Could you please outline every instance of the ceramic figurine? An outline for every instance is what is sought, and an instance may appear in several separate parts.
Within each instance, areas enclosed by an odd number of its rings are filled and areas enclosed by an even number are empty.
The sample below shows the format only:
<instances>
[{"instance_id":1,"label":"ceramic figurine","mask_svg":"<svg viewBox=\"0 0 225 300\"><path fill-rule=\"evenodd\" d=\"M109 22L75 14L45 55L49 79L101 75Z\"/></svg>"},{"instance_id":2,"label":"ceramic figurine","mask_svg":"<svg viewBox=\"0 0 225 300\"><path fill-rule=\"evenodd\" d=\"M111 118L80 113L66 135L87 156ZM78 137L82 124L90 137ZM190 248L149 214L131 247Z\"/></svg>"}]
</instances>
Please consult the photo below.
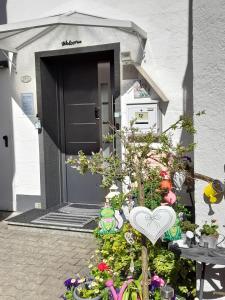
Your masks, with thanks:
<instances>
[{"instance_id":1,"label":"ceramic figurine","mask_svg":"<svg viewBox=\"0 0 225 300\"><path fill-rule=\"evenodd\" d=\"M100 221L99 222L99 227L101 228L99 232L101 234L108 234L117 232L118 230L116 227L117 223L115 218L115 214L114 210L110 207L105 207L103 208L102 208L100 213L101 217Z\"/></svg>"},{"instance_id":2,"label":"ceramic figurine","mask_svg":"<svg viewBox=\"0 0 225 300\"><path fill-rule=\"evenodd\" d=\"M170 228L170 229L165 232L163 240L164 239L166 241L171 241L180 240L181 238L181 234L182 232L180 227L180 223L179 219L176 219L175 225Z\"/></svg>"}]
</instances>

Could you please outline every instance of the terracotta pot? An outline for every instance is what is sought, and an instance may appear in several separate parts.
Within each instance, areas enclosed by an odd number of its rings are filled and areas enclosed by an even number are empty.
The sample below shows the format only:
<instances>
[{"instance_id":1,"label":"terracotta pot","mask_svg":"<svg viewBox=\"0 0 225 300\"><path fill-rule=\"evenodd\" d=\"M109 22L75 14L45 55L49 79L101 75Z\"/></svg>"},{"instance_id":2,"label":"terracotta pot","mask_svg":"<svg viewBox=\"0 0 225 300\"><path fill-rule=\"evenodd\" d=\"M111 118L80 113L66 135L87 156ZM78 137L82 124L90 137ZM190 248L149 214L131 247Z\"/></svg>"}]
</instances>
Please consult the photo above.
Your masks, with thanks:
<instances>
[{"instance_id":1,"label":"terracotta pot","mask_svg":"<svg viewBox=\"0 0 225 300\"><path fill-rule=\"evenodd\" d=\"M160 184L160 188L163 190L167 189L170 190L172 189L172 184L171 180L167 179L163 179Z\"/></svg>"}]
</instances>

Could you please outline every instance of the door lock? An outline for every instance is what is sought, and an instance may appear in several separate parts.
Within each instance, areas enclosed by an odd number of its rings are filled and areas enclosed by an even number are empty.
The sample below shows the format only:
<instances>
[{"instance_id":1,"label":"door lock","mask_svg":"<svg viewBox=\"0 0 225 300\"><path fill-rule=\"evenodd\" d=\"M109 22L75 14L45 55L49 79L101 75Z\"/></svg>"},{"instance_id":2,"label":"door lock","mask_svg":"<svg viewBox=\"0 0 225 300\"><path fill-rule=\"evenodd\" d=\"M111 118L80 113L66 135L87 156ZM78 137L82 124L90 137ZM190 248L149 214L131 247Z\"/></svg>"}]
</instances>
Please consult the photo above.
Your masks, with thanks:
<instances>
[{"instance_id":1,"label":"door lock","mask_svg":"<svg viewBox=\"0 0 225 300\"><path fill-rule=\"evenodd\" d=\"M100 118L100 111L99 107L95 107L95 119L99 120Z\"/></svg>"}]
</instances>

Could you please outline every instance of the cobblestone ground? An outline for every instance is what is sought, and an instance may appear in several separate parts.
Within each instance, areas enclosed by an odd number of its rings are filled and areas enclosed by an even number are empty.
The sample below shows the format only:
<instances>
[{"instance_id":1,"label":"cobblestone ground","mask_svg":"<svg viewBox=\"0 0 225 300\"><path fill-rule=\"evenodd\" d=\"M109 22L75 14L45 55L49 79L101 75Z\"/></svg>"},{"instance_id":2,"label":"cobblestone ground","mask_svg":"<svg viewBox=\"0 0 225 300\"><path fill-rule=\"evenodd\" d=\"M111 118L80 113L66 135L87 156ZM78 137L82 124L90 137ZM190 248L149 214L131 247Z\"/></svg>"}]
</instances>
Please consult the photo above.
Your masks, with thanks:
<instances>
[{"instance_id":1,"label":"cobblestone ground","mask_svg":"<svg viewBox=\"0 0 225 300\"><path fill-rule=\"evenodd\" d=\"M83 273L87 272L87 267L89 259L95 248L95 241L91 234L82 233L66 232L53 230L19 227L8 227L3 221L0 224L0 300L57 300L64 293L64 280L76 273Z\"/></svg>"}]
</instances>

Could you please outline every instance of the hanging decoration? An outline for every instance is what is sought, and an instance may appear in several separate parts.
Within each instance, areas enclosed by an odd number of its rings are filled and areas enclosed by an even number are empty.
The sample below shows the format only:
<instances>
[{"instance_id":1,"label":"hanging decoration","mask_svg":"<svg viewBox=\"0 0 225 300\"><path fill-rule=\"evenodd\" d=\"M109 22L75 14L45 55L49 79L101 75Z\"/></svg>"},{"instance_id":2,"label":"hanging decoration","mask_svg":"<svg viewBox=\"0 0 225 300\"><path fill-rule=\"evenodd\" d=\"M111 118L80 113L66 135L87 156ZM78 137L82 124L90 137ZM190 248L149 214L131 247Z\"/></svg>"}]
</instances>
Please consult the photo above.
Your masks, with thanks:
<instances>
[{"instance_id":1,"label":"hanging decoration","mask_svg":"<svg viewBox=\"0 0 225 300\"><path fill-rule=\"evenodd\" d=\"M176 197L175 193L174 193L170 190L164 197L164 201L167 203L160 203L163 205L168 205L166 204L173 205L176 201Z\"/></svg>"},{"instance_id":2,"label":"hanging decoration","mask_svg":"<svg viewBox=\"0 0 225 300\"><path fill-rule=\"evenodd\" d=\"M173 178L173 182L175 187L177 191L181 191L186 178L186 175L184 171L178 171L174 173Z\"/></svg>"},{"instance_id":3,"label":"hanging decoration","mask_svg":"<svg viewBox=\"0 0 225 300\"><path fill-rule=\"evenodd\" d=\"M152 211L145 207L139 206L132 209L130 213L130 222L131 226L146 236L152 243L154 245L159 238L168 230L175 224L176 218L176 214L173 208L165 206L158 207Z\"/></svg>"}]
</instances>

